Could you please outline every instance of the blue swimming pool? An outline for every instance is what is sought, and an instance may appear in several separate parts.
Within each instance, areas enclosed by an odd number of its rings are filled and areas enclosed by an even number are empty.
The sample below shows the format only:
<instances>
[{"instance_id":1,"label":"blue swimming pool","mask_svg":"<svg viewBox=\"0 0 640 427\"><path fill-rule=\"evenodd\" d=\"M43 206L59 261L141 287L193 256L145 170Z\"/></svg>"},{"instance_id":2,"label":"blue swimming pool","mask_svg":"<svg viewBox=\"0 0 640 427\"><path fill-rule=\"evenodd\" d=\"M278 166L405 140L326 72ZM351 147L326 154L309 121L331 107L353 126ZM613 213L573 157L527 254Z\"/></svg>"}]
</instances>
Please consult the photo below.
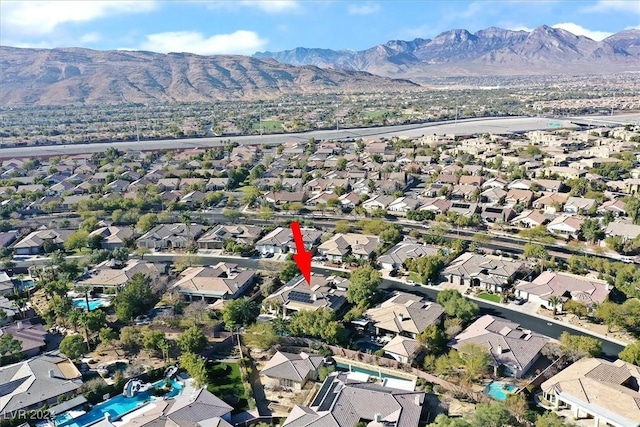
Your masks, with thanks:
<instances>
[{"instance_id":1,"label":"blue swimming pool","mask_svg":"<svg viewBox=\"0 0 640 427\"><path fill-rule=\"evenodd\" d=\"M109 302L107 300L98 298L89 298L89 306L90 312L100 307L109 305ZM87 309L87 304L85 298L75 298L72 300L72 304L74 307L81 308L86 311Z\"/></svg>"},{"instance_id":2,"label":"blue swimming pool","mask_svg":"<svg viewBox=\"0 0 640 427\"><path fill-rule=\"evenodd\" d=\"M14 285L14 286L18 287L20 291L24 291L32 288L36 285L34 280L32 279L25 279L21 280L17 279L14 278L12 281Z\"/></svg>"},{"instance_id":3,"label":"blue swimming pool","mask_svg":"<svg viewBox=\"0 0 640 427\"><path fill-rule=\"evenodd\" d=\"M389 378L396 379L405 380L408 378L390 375L383 373L358 367L352 365L350 370L350 366L342 363L336 363L336 369L339 371L364 373L372 377L379 378L379 377L384 378Z\"/></svg>"},{"instance_id":4,"label":"blue swimming pool","mask_svg":"<svg viewBox=\"0 0 640 427\"><path fill-rule=\"evenodd\" d=\"M62 414L57 417L55 421L56 427L84 427L95 423L103 419L108 414L110 420L116 420L129 413L151 402L154 398L149 391L137 394L133 397L127 397L119 395L96 405L87 413L77 418L72 419L66 414ZM180 382L171 379L170 383L171 389L165 398L175 397L181 393L183 386ZM155 388L159 388L165 386L165 380L154 383Z\"/></svg>"},{"instance_id":5,"label":"blue swimming pool","mask_svg":"<svg viewBox=\"0 0 640 427\"><path fill-rule=\"evenodd\" d=\"M489 383L483 392L488 395L494 399L500 401L506 400L508 394L514 393L518 388L510 384L505 385L499 382L494 381Z\"/></svg>"}]
</instances>

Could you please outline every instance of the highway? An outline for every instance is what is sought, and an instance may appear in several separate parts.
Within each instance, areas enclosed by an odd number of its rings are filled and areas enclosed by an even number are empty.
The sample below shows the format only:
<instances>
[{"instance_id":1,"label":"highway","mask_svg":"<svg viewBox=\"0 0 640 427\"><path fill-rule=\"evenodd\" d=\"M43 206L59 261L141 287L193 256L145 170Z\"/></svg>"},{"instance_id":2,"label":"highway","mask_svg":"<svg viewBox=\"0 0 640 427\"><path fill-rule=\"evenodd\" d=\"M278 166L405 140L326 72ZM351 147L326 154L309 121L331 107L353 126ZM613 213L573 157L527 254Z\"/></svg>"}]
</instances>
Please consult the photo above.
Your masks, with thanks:
<instances>
[{"instance_id":1,"label":"highway","mask_svg":"<svg viewBox=\"0 0 640 427\"><path fill-rule=\"evenodd\" d=\"M274 134L259 136L229 136L201 138L100 143L88 143L42 146L29 146L6 148L0 148L0 158L25 157L46 157L101 152L111 147L121 150L138 150L145 151L167 149L189 149L219 146L230 140L243 144L260 144L273 145L282 143L306 141L310 138L323 139L374 138L397 136L402 137L419 137L424 135L502 133L530 131L550 128L550 121L570 128L572 120L588 121L596 126L611 118L620 123L639 123L640 114L626 114L612 117L598 116L569 117L561 119L538 117L479 118L418 124L334 130L323 130L298 133Z\"/></svg>"}]
</instances>

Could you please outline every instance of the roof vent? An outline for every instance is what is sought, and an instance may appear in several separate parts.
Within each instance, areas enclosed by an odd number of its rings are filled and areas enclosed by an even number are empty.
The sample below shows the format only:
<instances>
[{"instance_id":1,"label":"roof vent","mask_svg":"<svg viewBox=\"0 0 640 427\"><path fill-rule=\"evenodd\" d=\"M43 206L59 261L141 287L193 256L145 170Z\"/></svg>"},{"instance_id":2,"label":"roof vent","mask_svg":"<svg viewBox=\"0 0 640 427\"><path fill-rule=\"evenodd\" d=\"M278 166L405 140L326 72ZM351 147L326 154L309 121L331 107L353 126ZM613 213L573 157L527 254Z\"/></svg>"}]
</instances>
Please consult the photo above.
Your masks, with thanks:
<instances>
[{"instance_id":1,"label":"roof vent","mask_svg":"<svg viewBox=\"0 0 640 427\"><path fill-rule=\"evenodd\" d=\"M499 344L496 348L497 355L498 354L502 354L503 352L503 347L500 345Z\"/></svg>"}]
</instances>

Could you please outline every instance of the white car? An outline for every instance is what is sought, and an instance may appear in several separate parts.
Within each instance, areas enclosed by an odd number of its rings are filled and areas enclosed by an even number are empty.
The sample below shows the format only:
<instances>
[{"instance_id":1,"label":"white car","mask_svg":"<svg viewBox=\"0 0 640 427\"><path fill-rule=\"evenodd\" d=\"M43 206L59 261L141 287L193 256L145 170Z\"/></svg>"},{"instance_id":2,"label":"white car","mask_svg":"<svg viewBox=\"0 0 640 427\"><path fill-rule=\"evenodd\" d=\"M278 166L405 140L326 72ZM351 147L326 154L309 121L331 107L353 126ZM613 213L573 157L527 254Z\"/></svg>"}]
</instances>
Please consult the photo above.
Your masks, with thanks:
<instances>
[{"instance_id":1,"label":"white car","mask_svg":"<svg viewBox=\"0 0 640 427\"><path fill-rule=\"evenodd\" d=\"M414 286L419 286L419 284L411 280L408 280L407 279L406 284Z\"/></svg>"}]
</instances>

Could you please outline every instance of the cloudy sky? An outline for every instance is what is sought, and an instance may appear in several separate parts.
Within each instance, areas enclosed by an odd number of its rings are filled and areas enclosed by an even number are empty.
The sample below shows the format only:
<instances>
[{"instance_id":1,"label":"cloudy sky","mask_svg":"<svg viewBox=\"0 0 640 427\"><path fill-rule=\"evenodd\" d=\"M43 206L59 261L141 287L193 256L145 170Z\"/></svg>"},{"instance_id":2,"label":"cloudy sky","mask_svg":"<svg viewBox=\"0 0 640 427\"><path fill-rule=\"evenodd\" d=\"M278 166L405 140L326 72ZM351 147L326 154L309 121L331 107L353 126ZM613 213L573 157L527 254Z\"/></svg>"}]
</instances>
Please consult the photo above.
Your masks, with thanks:
<instances>
[{"instance_id":1,"label":"cloudy sky","mask_svg":"<svg viewBox=\"0 0 640 427\"><path fill-rule=\"evenodd\" d=\"M548 1L544 0L464 1L391 1L230 0L196 1L179 0L149 1L21 1L1 0L0 5L0 44L21 47L83 47L97 49L125 49L164 52L190 52L200 54L220 54L224 53L251 54L257 51L290 49L298 46L361 50L393 39L431 38L444 31L455 28L464 28L472 32L492 26L529 30L543 24L566 29L574 33L600 40L613 33L629 28L640 28L640 0Z\"/></svg>"}]
</instances>

